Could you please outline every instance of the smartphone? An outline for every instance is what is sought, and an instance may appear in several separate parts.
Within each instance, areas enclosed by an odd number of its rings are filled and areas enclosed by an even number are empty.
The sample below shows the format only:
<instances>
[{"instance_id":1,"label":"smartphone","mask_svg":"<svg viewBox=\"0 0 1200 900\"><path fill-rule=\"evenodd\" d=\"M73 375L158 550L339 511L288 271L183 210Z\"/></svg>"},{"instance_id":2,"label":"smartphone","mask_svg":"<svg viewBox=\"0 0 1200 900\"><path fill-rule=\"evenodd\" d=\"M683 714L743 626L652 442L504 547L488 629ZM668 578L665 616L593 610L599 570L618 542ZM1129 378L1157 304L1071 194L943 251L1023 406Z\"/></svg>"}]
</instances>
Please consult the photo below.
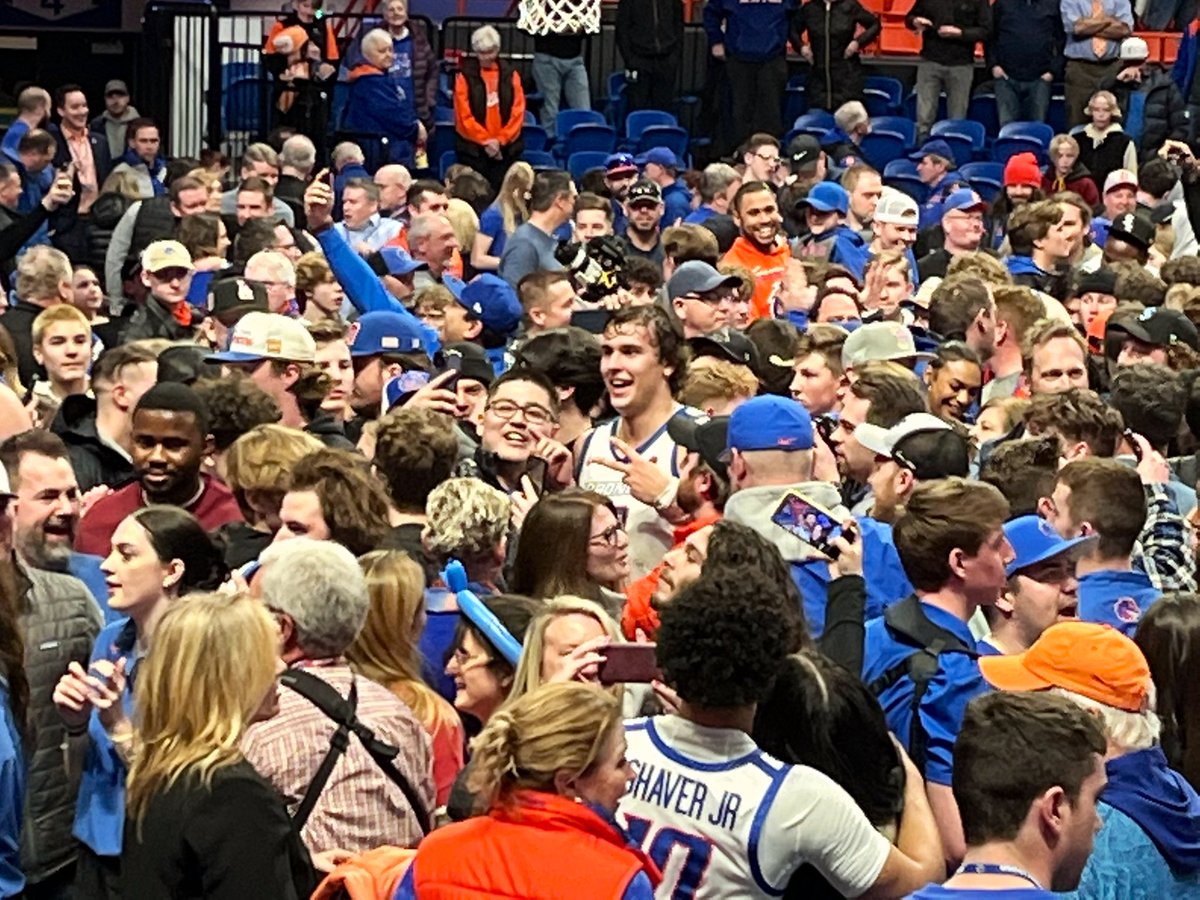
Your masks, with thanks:
<instances>
[{"instance_id":1,"label":"smartphone","mask_svg":"<svg viewBox=\"0 0 1200 900\"><path fill-rule=\"evenodd\" d=\"M832 435L838 424L838 418L829 414L824 414L817 417L813 422L815 429L826 444L830 444Z\"/></svg>"},{"instance_id":2,"label":"smartphone","mask_svg":"<svg viewBox=\"0 0 1200 900\"><path fill-rule=\"evenodd\" d=\"M656 643L626 643L624 644L611 644L599 650L606 659L598 665L598 680L603 685L610 685L618 683L648 683L661 677L656 658Z\"/></svg>"},{"instance_id":3,"label":"smartphone","mask_svg":"<svg viewBox=\"0 0 1200 900\"><path fill-rule=\"evenodd\" d=\"M546 461L540 457L530 456L527 461L527 465L525 475L528 476L539 496L545 494L545 485L548 465Z\"/></svg>"},{"instance_id":4,"label":"smartphone","mask_svg":"<svg viewBox=\"0 0 1200 900\"><path fill-rule=\"evenodd\" d=\"M842 534L841 524L832 512L795 493L788 493L783 497L771 519L772 522L813 547L832 559L836 559L839 552L832 544L833 540Z\"/></svg>"},{"instance_id":5,"label":"smartphone","mask_svg":"<svg viewBox=\"0 0 1200 900\"><path fill-rule=\"evenodd\" d=\"M463 361L461 356L457 353L453 353L446 356L444 367L438 374L442 374L448 371L456 372L442 385L442 389L456 392L458 382L461 375Z\"/></svg>"},{"instance_id":6,"label":"smartphone","mask_svg":"<svg viewBox=\"0 0 1200 900\"><path fill-rule=\"evenodd\" d=\"M1132 429L1126 428L1123 432L1123 436L1130 447L1133 455L1138 463L1143 462L1143 454L1142 447L1136 439Z\"/></svg>"}]
</instances>

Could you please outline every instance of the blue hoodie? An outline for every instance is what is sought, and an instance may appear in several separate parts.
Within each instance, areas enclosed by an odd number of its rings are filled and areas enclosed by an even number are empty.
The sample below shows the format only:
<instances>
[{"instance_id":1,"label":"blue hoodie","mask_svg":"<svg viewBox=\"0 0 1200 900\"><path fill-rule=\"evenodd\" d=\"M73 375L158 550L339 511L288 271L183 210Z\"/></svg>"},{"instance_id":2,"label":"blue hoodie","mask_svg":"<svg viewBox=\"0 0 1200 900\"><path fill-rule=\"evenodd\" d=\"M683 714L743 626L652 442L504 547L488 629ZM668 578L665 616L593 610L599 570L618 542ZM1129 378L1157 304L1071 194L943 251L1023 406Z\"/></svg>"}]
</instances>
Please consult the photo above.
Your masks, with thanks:
<instances>
[{"instance_id":1,"label":"blue hoodie","mask_svg":"<svg viewBox=\"0 0 1200 900\"><path fill-rule=\"evenodd\" d=\"M662 220L663 228L683 221L691 212L692 194L683 182L678 180L662 189L664 208L664 214Z\"/></svg>"},{"instance_id":2,"label":"blue hoodie","mask_svg":"<svg viewBox=\"0 0 1200 900\"><path fill-rule=\"evenodd\" d=\"M1142 616L1152 603L1161 597L1161 591L1153 585L1148 576L1140 571L1101 570L1083 575L1078 578L1078 615L1081 620L1111 625L1132 639Z\"/></svg>"},{"instance_id":3,"label":"blue hoodie","mask_svg":"<svg viewBox=\"0 0 1200 900\"><path fill-rule=\"evenodd\" d=\"M1011 255L1005 261L1009 270L1010 274L1015 275L1030 274L1038 276L1046 276L1050 274L1035 264L1031 257L1027 256Z\"/></svg>"},{"instance_id":4,"label":"blue hoodie","mask_svg":"<svg viewBox=\"0 0 1200 900\"><path fill-rule=\"evenodd\" d=\"M389 74L368 65L356 67L350 74L350 93L343 124L344 129L387 136L389 162L412 165L413 146L418 134L416 113L412 97L403 97Z\"/></svg>"},{"instance_id":5,"label":"blue hoodie","mask_svg":"<svg viewBox=\"0 0 1200 900\"><path fill-rule=\"evenodd\" d=\"M784 55L790 30L791 20L797 8L797 0L778 0L774 2L758 2L754 0L710 0L704 7L703 22L710 46L724 44L728 56L743 62L764 62Z\"/></svg>"},{"instance_id":6,"label":"blue hoodie","mask_svg":"<svg viewBox=\"0 0 1200 900\"><path fill-rule=\"evenodd\" d=\"M1200 798L1182 776L1170 769L1160 747L1125 754L1106 763L1108 782L1097 808L1103 823L1077 890L1069 896L1079 900L1155 900L1159 898L1200 898Z\"/></svg>"}]
</instances>

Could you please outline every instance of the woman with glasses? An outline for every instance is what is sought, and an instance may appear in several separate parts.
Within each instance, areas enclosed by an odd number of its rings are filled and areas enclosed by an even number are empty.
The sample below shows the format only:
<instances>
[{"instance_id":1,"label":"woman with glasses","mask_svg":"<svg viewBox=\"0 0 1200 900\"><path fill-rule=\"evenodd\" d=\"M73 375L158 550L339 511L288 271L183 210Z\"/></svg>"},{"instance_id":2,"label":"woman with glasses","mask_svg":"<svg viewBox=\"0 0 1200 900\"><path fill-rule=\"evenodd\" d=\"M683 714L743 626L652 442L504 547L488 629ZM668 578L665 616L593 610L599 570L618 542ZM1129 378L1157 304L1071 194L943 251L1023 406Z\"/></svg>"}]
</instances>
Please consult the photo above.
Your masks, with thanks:
<instances>
[{"instance_id":1,"label":"woman with glasses","mask_svg":"<svg viewBox=\"0 0 1200 900\"><path fill-rule=\"evenodd\" d=\"M80 897L120 897L126 775L133 729L130 719L134 687L144 658L156 634L158 624L181 596L192 592L214 590L224 579L226 570L222 554L194 516L178 507L149 505L125 518L112 534L110 555L101 564L110 590L109 607L124 617L105 627L97 637L88 670L73 662L52 695L70 734L89 736L73 832L81 842L75 886Z\"/></svg>"},{"instance_id":2,"label":"woman with glasses","mask_svg":"<svg viewBox=\"0 0 1200 900\"><path fill-rule=\"evenodd\" d=\"M620 592L630 573L629 538L614 506L599 493L571 488L558 493L544 496L526 514L512 568L510 589L532 597L547 598L568 594L597 601L613 618L619 615L624 599Z\"/></svg>"}]
</instances>

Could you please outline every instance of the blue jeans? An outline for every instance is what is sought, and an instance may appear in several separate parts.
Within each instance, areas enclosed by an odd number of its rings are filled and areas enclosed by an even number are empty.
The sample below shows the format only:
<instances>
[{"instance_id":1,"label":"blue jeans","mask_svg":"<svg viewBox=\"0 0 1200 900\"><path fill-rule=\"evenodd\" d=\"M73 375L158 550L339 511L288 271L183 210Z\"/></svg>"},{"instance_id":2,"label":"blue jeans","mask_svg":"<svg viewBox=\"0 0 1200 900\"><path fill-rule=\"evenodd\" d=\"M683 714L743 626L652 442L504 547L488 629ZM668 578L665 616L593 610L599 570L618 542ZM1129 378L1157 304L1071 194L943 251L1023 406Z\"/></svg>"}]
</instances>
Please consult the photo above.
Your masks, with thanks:
<instances>
[{"instance_id":1,"label":"blue jeans","mask_svg":"<svg viewBox=\"0 0 1200 900\"><path fill-rule=\"evenodd\" d=\"M540 115L542 126L552 139L556 136L555 122L560 108L560 97L565 97L565 108L591 109L591 100L587 73L582 56L566 59L556 57L541 53L535 53L533 58L532 73L539 92L544 96Z\"/></svg>"},{"instance_id":2,"label":"blue jeans","mask_svg":"<svg viewBox=\"0 0 1200 900\"><path fill-rule=\"evenodd\" d=\"M999 123L1001 127L1013 121L1029 121L1044 122L1047 116L1051 94L1051 83L1039 78L1031 81L1020 81L1009 78L997 78L994 83L995 96L997 103Z\"/></svg>"}]
</instances>

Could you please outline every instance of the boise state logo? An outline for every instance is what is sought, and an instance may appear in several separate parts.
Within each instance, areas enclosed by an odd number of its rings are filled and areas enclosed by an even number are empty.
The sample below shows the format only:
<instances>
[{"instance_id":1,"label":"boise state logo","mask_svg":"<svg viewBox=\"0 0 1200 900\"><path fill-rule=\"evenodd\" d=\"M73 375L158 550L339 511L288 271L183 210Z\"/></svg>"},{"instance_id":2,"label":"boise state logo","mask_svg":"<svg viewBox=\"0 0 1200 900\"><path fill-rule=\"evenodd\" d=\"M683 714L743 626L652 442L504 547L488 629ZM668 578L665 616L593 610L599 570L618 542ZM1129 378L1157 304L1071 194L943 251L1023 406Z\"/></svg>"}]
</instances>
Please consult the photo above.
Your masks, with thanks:
<instances>
[{"instance_id":1,"label":"boise state logo","mask_svg":"<svg viewBox=\"0 0 1200 900\"><path fill-rule=\"evenodd\" d=\"M1114 604L1113 608L1114 614L1117 620L1123 623L1132 624L1139 622L1141 615L1141 611L1136 599L1126 596L1117 599Z\"/></svg>"},{"instance_id":2,"label":"boise state logo","mask_svg":"<svg viewBox=\"0 0 1200 900\"><path fill-rule=\"evenodd\" d=\"M358 321L354 321L348 325L346 335L346 341L348 346L352 348L355 345L356 339L361 330L361 323Z\"/></svg>"}]
</instances>

